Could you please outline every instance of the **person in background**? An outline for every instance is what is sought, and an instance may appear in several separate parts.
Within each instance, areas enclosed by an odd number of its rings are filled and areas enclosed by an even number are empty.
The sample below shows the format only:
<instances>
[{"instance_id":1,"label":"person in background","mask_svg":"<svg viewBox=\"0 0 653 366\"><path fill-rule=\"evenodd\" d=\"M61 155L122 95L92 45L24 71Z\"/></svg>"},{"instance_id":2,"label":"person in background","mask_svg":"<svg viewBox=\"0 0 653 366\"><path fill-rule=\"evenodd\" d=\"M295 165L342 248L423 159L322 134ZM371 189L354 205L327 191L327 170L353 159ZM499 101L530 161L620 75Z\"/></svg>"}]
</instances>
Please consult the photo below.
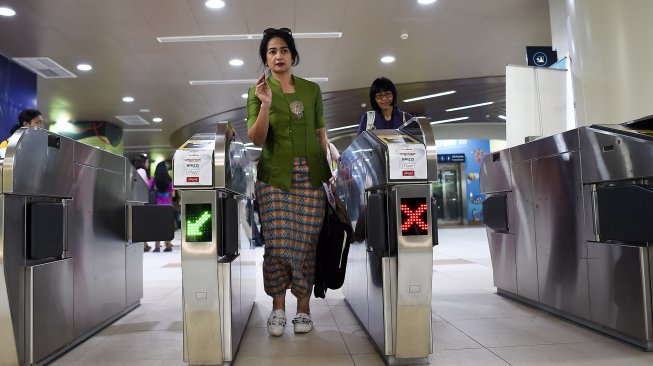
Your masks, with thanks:
<instances>
[{"instance_id":1,"label":"person in background","mask_svg":"<svg viewBox=\"0 0 653 366\"><path fill-rule=\"evenodd\" d=\"M171 205L175 194L172 183L172 179L168 173L168 169L165 161L160 161L155 168L154 178L148 182L148 187L156 189L156 205ZM165 247L164 252L172 252L172 245L171 241L165 241ZM160 252L161 245L160 241L156 241L153 252Z\"/></svg>"},{"instance_id":2,"label":"person in background","mask_svg":"<svg viewBox=\"0 0 653 366\"><path fill-rule=\"evenodd\" d=\"M43 117L41 112L35 109L26 109L21 111L18 117L18 123L11 128L11 134L13 135L19 128L24 127L35 127L44 128L43 121ZM8 144L9 137L0 143L0 149L6 148Z\"/></svg>"},{"instance_id":3,"label":"person in background","mask_svg":"<svg viewBox=\"0 0 653 366\"><path fill-rule=\"evenodd\" d=\"M137 157L133 159L132 163L137 172L141 177L145 183L149 185L149 163L150 165L149 158L144 154L142 154ZM148 252L151 250L151 246L146 242L144 242L144 252Z\"/></svg>"},{"instance_id":4,"label":"person in background","mask_svg":"<svg viewBox=\"0 0 653 366\"><path fill-rule=\"evenodd\" d=\"M370 104L373 110L369 111L362 115L359 126L357 135L361 134L363 131L373 129L395 129L401 127L404 123L412 118L410 114L399 109L396 104L398 98L396 88L392 81L384 77L379 77L373 81L369 91L370 100Z\"/></svg>"},{"instance_id":5,"label":"person in background","mask_svg":"<svg viewBox=\"0 0 653 366\"><path fill-rule=\"evenodd\" d=\"M137 172L143 179L146 184L149 180L150 176L149 170L150 164L149 158L144 154L140 155L134 159L133 163L134 167L137 171Z\"/></svg>"},{"instance_id":6,"label":"person in background","mask_svg":"<svg viewBox=\"0 0 653 366\"><path fill-rule=\"evenodd\" d=\"M293 75L291 68L299 63L299 56L291 30L287 28L265 30L259 48L259 55L265 69L269 68L272 74L266 78L264 73L249 90L247 103L248 119L248 135L255 145L263 146L258 164L256 194L260 208L261 231L265 240L263 266L264 290L272 298L273 308L267 323L267 331L274 336L283 336L285 323L285 295L288 288L297 299L297 313L293 321L295 333L307 333L313 329L310 311L310 299L314 283L316 251L318 239L324 216L326 195L322 185L331 176L325 155L328 142L324 126L322 96L317 84Z\"/></svg>"}]
</instances>

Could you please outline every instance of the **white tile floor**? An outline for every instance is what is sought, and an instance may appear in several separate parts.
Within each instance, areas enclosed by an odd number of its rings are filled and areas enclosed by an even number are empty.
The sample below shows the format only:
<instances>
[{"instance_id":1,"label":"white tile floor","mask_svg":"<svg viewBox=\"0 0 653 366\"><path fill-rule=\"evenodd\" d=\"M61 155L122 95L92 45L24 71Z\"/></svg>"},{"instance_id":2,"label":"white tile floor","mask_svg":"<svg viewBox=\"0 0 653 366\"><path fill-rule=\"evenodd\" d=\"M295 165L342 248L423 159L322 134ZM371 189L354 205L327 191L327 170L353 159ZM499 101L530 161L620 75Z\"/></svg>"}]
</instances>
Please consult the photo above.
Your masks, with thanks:
<instances>
[{"instance_id":1,"label":"white tile floor","mask_svg":"<svg viewBox=\"0 0 653 366\"><path fill-rule=\"evenodd\" d=\"M435 249L433 308L434 352L428 360L435 365L653 365L653 355L532 308L496 295L492 280L492 272L485 230L481 228L450 228L439 230L440 244ZM140 307L52 363L56 366L171 366L184 365L182 351L181 277L179 243L177 238L174 253L146 253L144 263L144 297ZM265 322L272 305L262 289L262 277L259 272L257 299L235 362L235 366L264 365L298 366L303 365L329 366L350 365L363 366L383 364L338 291L329 291L326 300L318 299L312 302L312 314L316 325L314 331L305 335L294 335L290 321L283 337L269 337L265 328ZM293 300L289 295L287 307L289 319L294 316Z\"/></svg>"}]
</instances>

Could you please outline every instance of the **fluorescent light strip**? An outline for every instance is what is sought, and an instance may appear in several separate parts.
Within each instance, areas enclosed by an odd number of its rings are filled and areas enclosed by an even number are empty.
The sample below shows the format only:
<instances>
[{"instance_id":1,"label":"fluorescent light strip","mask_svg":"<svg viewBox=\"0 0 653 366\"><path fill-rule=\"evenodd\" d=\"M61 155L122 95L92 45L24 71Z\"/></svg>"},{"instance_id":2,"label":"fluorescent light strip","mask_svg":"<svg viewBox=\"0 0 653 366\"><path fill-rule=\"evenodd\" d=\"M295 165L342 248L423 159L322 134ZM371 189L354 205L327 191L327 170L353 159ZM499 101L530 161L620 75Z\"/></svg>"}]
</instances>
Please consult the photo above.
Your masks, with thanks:
<instances>
[{"instance_id":1,"label":"fluorescent light strip","mask_svg":"<svg viewBox=\"0 0 653 366\"><path fill-rule=\"evenodd\" d=\"M161 129L157 129L139 128L135 128L131 129L123 129L123 132L160 132L163 130Z\"/></svg>"},{"instance_id":2,"label":"fluorescent light strip","mask_svg":"<svg viewBox=\"0 0 653 366\"><path fill-rule=\"evenodd\" d=\"M250 85L255 83L257 79L233 79L229 80L190 80L188 84L196 86L207 85L225 85L246 84L250 84ZM316 82L327 82L329 77L308 77L304 79L311 81Z\"/></svg>"},{"instance_id":3,"label":"fluorescent light strip","mask_svg":"<svg viewBox=\"0 0 653 366\"><path fill-rule=\"evenodd\" d=\"M456 91L452 90L450 91L448 91L419 97L411 98L403 100L403 102L411 102L426 99L437 97L441 96L448 95L456 93Z\"/></svg>"},{"instance_id":4,"label":"fluorescent light strip","mask_svg":"<svg viewBox=\"0 0 653 366\"><path fill-rule=\"evenodd\" d=\"M236 34L232 35L207 35L183 36L157 37L157 41L161 43L192 42L223 41L254 40L260 40L264 36L261 34ZM293 33L293 37L296 39L317 39L338 38L342 38L342 32L319 32L315 33Z\"/></svg>"},{"instance_id":5,"label":"fluorescent light strip","mask_svg":"<svg viewBox=\"0 0 653 366\"><path fill-rule=\"evenodd\" d=\"M482 103L470 105L459 107L448 109L445 111L448 112L455 111L465 109L472 108L489 105L493 104L495 102L484 102L486 103Z\"/></svg>"},{"instance_id":6,"label":"fluorescent light strip","mask_svg":"<svg viewBox=\"0 0 653 366\"><path fill-rule=\"evenodd\" d=\"M498 115L499 118L505 120L506 120L506 116L502 115Z\"/></svg>"},{"instance_id":7,"label":"fluorescent light strip","mask_svg":"<svg viewBox=\"0 0 653 366\"><path fill-rule=\"evenodd\" d=\"M431 125L446 123L451 122L465 120L469 119L469 117L457 117L459 118L455 118L442 120L430 122Z\"/></svg>"},{"instance_id":8,"label":"fluorescent light strip","mask_svg":"<svg viewBox=\"0 0 653 366\"><path fill-rule=\"evenodd\" d=\"M327 132L329 132L341 130L357 127L359 127L359 124L354 124L356 125L350 125L336 128L328 129Z\"/></svg>"}]
</instances>

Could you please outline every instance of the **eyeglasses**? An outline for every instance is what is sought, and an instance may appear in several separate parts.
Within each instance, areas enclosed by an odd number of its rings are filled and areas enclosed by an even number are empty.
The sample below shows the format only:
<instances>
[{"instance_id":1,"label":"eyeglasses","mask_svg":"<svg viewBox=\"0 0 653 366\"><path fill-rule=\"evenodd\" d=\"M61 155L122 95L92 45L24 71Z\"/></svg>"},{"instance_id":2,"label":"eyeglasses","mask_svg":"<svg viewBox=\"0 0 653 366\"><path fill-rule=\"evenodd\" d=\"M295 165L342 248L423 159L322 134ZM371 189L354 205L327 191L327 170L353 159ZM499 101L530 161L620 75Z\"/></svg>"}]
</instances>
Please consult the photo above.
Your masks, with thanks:
<instances>
[{"instance_id":1,"label":"eyeglasses","mask_svg":"<svg viewBox=\"0 0 653 366\"><path fill-rule=\"evenodd\" d=\"M393 93L389 91L385 91L387 92L380 92L375 94L375 99L380 100L384 98L388 99L392 99L393 95Z\"/></svg>"},{"instance_id":2,"label":"eyeglasses","mask_svg":"<svg viewBox=\"0 0 653 366\"><path fill-rule=\"evenodd\" d=\"M272 35L273 34L286 33L292 35L292 31L288 28L284 27L276 29L277 28L268 28L263 31L264 34Z\"/></svg>"}]
</instances>

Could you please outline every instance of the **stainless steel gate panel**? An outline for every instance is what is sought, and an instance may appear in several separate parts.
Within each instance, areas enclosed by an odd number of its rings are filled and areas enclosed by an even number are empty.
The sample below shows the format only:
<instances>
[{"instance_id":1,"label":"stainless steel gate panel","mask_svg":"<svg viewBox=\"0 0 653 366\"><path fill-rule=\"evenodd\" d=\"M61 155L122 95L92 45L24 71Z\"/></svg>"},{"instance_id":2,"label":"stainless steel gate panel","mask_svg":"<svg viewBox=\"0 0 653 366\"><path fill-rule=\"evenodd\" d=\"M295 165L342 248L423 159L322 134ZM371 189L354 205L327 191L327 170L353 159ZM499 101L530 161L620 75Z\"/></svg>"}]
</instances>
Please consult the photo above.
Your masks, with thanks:
<instances>
[{"instance_id":1,"label":"stainless steel gate panel","mask_svg":"<svg viewBox=\"0 0 653 366\"><path fill-rule=\"evenodd\" d=\"M16 318L17 305L11 303L18 300L14 290L8 288L13 282L8 281L7 273L13 271L7 267L12 265L12 258L5 255L0 255L0 344L3 344L0 348L0 360L4 362L8 365L19 365L18 344L18 337L22 335L22 331L19 331L13 327L12 316ZM7 217L5 203L5 196L0 194L0 221L4 221ZM0 253L6 253L6 248L7 244L4 231L0 229Z\"/></svg>"},{"instance_id":2,"label":"stainless steel gate panel","mask_svg":"<svg viewBox=\"0 0 653 366\"><path fill-rule=\"evenodd\" d=\"M70 139L47 131L43 129L34 127L34 128L19 129L13 137L17 139L17 145L8 146L3 164L3 192L24 195L32 195L66 197L72 196L73 178L73 165L72 165L74 141Z\"/></svg>"},{"instance_id":3,"label":"stainless steel gate panel","mask_svg":"<svg viewBox=\"0 0 653 366\"><path fill-rule=\"evenodd\" d=\"M210 241L198 242L188 242L185 228L182 228L182 267L184 326L184 361L192 365L222 365L224 355L222 323L225 321L221 307L220 294L224 285L218 276L223 274L218 268L218 257L217 253L218 241L216 230L212 229ZM191 190L183 192L182 217L187 217L186 208L194 204L210 205L211 217L209 224L213 229L215 224L213 220L217 217L216 199L217 195L216 191L210 190Z\"/></svg>"},{"instance_id":4,"label":"stainless steel gate panel","mask_svg":"<svg viewBox=\"0 0 653 366\"><path fill-rule=\"evenodd\" d=\"M139 303L143 296L143 242L127 244L125 250L125 294L126 305L128 306Z\"/></svg>"},{"instance_id":5,"label":"stainless steel gate panel","mask_svg":"<svg viewBox=\"0 0 653 366\"><path fill-rule=\"evenodd\" d=\"M386 342L385 327L386 323L385 318L392 315L384 311L384 304L390 304L384 295L388 295L389 291L384 292L384 284L387 283L392 275L387 267L387 258L383 258L379 256L374 252L367 252L367 292L361 295L366 296L367 314L368 322L366 326L369 335L380 350L387 354L393 354L393 342Z\"/></svg>"},{"instance_id":6,"label":"stainless steel gate panel","mask_svg":"<svg viewBox=\"0 0 653 366\"><path fill-rule=\"evenodd\" d=\"M125 180L124 173L119 173L84 165L75 165L75 197L68 222L69 248L72 257L76 259L74 264L75 288L75 337L83 334L122 311L126 305L125 244ZM104 199L97 199L98 192Z\"/></svg>"},{"instance_id":7,"label":"stainless steel gate panel","mask_svg":"<svg viewBox=\"0 0 653 366\"><path fill-rule=\"evenodd\" d=\"M589 264L591 313L590 319L597 323L638 339L643 342L653 339L653 314L650 293L651 284L650 249L645 247L606 244L588 242L589 254Z\"/></svg>"},{"instance_id":8,"label":"stainless steel gate panel","mask_svg":"<svg viewBox=\"0 0 653 366\"><path fill-rule=\"evenodd\" d=\"M28 266L26 273L27 290L26 327L27 331L26 340L27 363L32 364L43 361L73 340L73 259L65 259L34 266Z\"/></svg>"},{"instance_id":9,"label":"stainless steel gate panel","mask_svg":"<svg viewBox=\"0 0 653 366\"><path fill-rule=\"evenodd\" d=\"M580 147L578 130L571 130L559 134L537 140L527 144L520 145L517 147L510 149L510 156L513 164L543 157L550 156L572 151L577 151Z\"/></svg>"},{"instance_id":10,"label":"stainless steel gate panel","mask_svg":"<svg viewBox=\"0 0 653 366\"><path fill-rule=\"evenodd\" d=\"M348 287L348 294L345 294L347 301L354 312L356 316L363 326L367 328L369 324L368 288L368 264L366 248L365 242L353 242L350 247L346 274Z\"/></svg>"},{"instance_id":11,"label":"stainless steel gate panel","mask_svg":"<svg viewBox=\"0 0 653 366\"><path fill-rule=\"evenodd\" d=\"M492 264L494 285L497 287L516 294L518 293L517 278L516 253L516 242L514 234L491 232L488 231L488 240Z\"/></svg>"},{"instance_id":12,"label":"stainless steel gate panel","mask_svg":"<svg viewBox=\"0 0 653 366\"><path fill-rule=\"evenodd\" d=\"M85 144L75 143L74 145L74 163L76 164L100 168L122 173L125 174L126 166L126 159L119 155Z\"/></svg>"},{"instance_id":13,"label":"stainless steel gate panel","mask_svg":"<svg viewBox=\"0 0 653 366\"><path fill-rule=\"evenodd\" d=\"M534 193L535 221L534 225L537 242L537 264L540 299L542 303L583 318L589 318L589 307L587 265L587 250L585 242L583 205L581 191L582 185L580 173L580 152L571 152L535 160L532 164Z\"/></svg>"},{"instance_id":14,"label":"stainless steel gate panel","mask_svg":"<svg viewBox=\"0 0 653 366\"><path fill-rule=\"evenodd\" d=\"M535 301L539 301L539 289L537 263L538 265L536 246L536 231L538 230L535 226L532 172L532 167L531 162L525 162L512 165L514 195L514 210L515 214L509 219L514 230L516 246L517 290L517 294Z\"/></svg>"},{"instance_id":15,"label":"stainless steel gate panel","mask_svg":"<svg viewBox=\"0 0 653 366\"><path fill-rule=\"evenodd\" d=\"M650 163L650 159L653 155L653 142L618 133L616 129L608 130L599 130L605 126L592 126L582 129L580 135L582 150L581 149L583 164L582 169L583 183L590 183L606 181L626 180L653 176L653 164ZM647 158L634 158L636 157L649 157Z\"/></svg>"}]
</instances>

